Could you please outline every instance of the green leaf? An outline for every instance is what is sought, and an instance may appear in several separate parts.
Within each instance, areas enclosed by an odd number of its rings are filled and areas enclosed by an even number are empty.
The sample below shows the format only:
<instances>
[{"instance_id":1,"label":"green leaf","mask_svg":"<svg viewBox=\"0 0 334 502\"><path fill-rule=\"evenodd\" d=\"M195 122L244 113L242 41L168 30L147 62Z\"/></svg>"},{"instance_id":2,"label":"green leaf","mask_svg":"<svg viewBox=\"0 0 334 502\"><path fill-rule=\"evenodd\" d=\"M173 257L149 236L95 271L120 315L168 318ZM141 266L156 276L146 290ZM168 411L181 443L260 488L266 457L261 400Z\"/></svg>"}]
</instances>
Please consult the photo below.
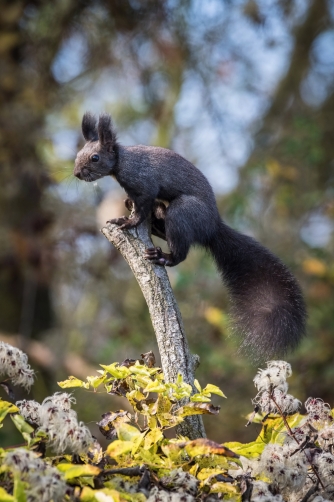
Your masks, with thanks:
<instances>
[{"instance_id":1,"label":"green leaf","mask_svg":"<svg viewBox=\"0 0 334 502\"><path fill-rule=\"evenodd\" d=\"M130 367L130 372L133 374L145 376L150 376L152 372L150 370L147 366L139 364L137 360L136 364ZM153 372L156 372L156 369L158 368L153 368Z\"/></svg>"},{"instance_id":2,"label":"green leaf","mask_svg":"<svg viewBox=\"0 0 334 502\"><path fill-rule=\"evenodd\" d=\"M125 366L119 366L118 363L114 363L110 365L100 365L103 369L109 373L114 377L117 379L123 379L127 377L131 373L129 369Z\"/></svg>"},{"instance_id":3,"label":"green leaf","mask_svg":"<svg viewBox=\"0 0 334 502\"><path fill-rule=\"evenodd\" d=\"M249 443L245 444L237 442L231 442L225 443L225 446L232 449L236 453L241 456L248 458L255 458L259 457L262 453L267 443L260 441L254 441Z\"/></svg>"},{"instance_id":4,"label":"green leaf","mask_svg":"<svg viewBox=\"0 0 334 502\"><path fill-rule=\"evenodd\" d=\"M149 392L161 393L166 391L166 385L165 385L156 380L149 382L143 391L144 392L148 393Z\"/></svg>"},{"instance_id":5,"label":"green leaf","mask_svg":"<svg viewBox=\"0 0 334 502\"><path fill-rule=\"evenodd\" d=\"M29 425L23 418L21 415L17 414L11 416L11 418L16 427L20 432L25 440L30 445L32 439L30 435L34 432L34 428Z\"/></svg>"},{"instance_id":6,"label":"green leaf","mask_svg":"<svg viewBox=\"0 0 334 502\"><path fill-rule=\"evenodd\" d=\"M186 455L185 452L184 448L182 448L176 443L166 443L168 444L163 444L162 443L161 448L163 452L174 465L177 464L182 463L182 461Z\"/></svg>"},{"instance_id":7,"label":"green leaf","mask_svg":"<svg viewBox=\"0 0 334 502\"><path fill-rule=\"evenodd\" d=\"M57 469L64 474L65 481L71 480L78 477L85 476L97 476L102 470L97 467L89 464L83 465L79 465L67 463L60 463L57 465Z\"/></svg>"},{"instance_id":8,"label":"green leaf","mask_svg":"<svg viewBox=\"0 0 334 502\"><path fill-rule=\"evenodd\" d=\"M232 460L228 457L221 455L210 454L210 455L203 456L199 459L197 456L197 462L201 470L202 469L212 469L212 468L225 470L234 469L238 469L237 465L242 467L241 461L237 458L233 458Z\"/></svg>"},{"instance_id":9,"label":"green leaf","mask_svg":"<svg viewBox=\"0 0 334 502\"><path fill-rule=\"evenodd\" d=\"M36 444L40 443L44 441L47 441L49 437L47 433L43 431L38 431L37 434L36 432L32 438L30 436L29 447L30 449Z\"/></svg>"},{"instance_id":10,"label":"green leaf","mask_svg":"<svg viewBox=\"0 0 334 502\"><path fill-rule=\"evenodd\" d=\"M149 450L141 449L134 458L141 463L144 463L150 466L155 466L153 467L159 466L164 467L165 464L163 459L161 456L154 453Z\"/></svg>"},{"instance_id":11,"label":"green leaf","mask_svg":"<svg viewBox=\"0 0 334 502\"><path fill-rule=\"evenodd\" d=\"M301 422L305 419L305 416L302 415L298 413L295 414L290 416L285 417L287 418L286 419L291 429L292 429L299 426Z\"/></svg>"},{"instance_id":12,"label":"green leaf","mask_svg":"<svg viewBox=\"0 0 334 502\"><path fill-rule=\"evenodd\" d=\"M126 423L122 423L118 425L116 422L115 426L117 433L118 439L122 441L133 441L138 438L142 437L142 433L135 427Z\"/></svg>"},{"instance_id":13,"label":"green leaf","mask_svg":"<svg viewBox=\"0 0 334 502\"><path fill-rule=\"evenodd\" d=\"M123 500L131 502L144 502L147 500L146 496L142 493L127 493L123 491L119 493L121 497L120 501L123 502Z\"/></svg>"},{"instance_id":14,"label":"green leaf","mask_svg":"<svg viewBox=\"0 0 334 502\"><path fill-rule=\"evenodd\" d=\"M183 382L182 384L169 383L165 384L166 386L166 390L170 392L172 394L169 394L171 398L179 400L185 398L185 397L189 398L192 394L193 390L191 386Z\"/></svg>"},{"instance_id":15,"label":"green leaf","mask_svg":"<svg viewBox=\"0 0 334 502\"><path fill-rule=\"evenodd\" d=\"M13 494L15 502L26 502L25 485L23 481L21 480L19 472L14 475L14 487Z\"/></svg>"},{"instance_id":16,"label":"green leaf","mask_svg":"<svg viewBox=\"0 0 334 502\"><path fill-rule=\"evenodd\" d=\"M279 417L274 418L268 417L263 424L262 429L256 441L263 442L266 444L271 443L283 444L285 439L287 430L284 422L282 418L278 416ZM297 427L300 423L305 417L297 413L296 414L286 417L287 422L291 428Z\"/></svg>"},{"instance_id":17,"label":"green leaf","mask_svg":"<svg viewBox=\"0 0 334 502\"><path fill-rule=\"evenodd\" d=\"M146 375L136 374L138 375L132 376L132 381L133 383L138 385L143 388L144 388L152 381L150 376Z\"/></svg>"},{"instance_id":18,"label":"green leaf","mask_svg":"<svg viewBox=\"0 0 334 502\"><path fill-rule=\"evenodd\" d=\"M0 487L0 502L15 502L15 497L7 493L4 489L5 488Z\"/></svg>"},{"instance_id":19,"label":"green leaf","mask_svg":"<svg viewBox=\"0 0 334 502\"><path fill-rule=\"evenodd\" d=\"M8 413L15 413L19 412L19 409L13 404L9 402L1 400L0 398L0 423L2 422Z\"/></svg>"},{"instance_id":20,"label":"green leaf","mask_svg":"<svg viewBox=\"0 0 334 502\"><path fill-rule=\"evenodd\" d=\"M96 496L95 498L96 491L86 486L82 489L80 496L80 501L85 502L97 502Z\"/></svg>"},{"instance_id":21,"label":"green leaf","mask_svg":"<svg viewBox=\"0 0 334 502\"><path fill-rule=\"evenodd\" d=\"M202 392L205 393L210 393L218 395L222 397L226 398L225 394L222 392L220 388L216 386L211 384L207 384L205 388L204 388Z\"/></svg>"},{"instance_id":22,"label":"green leaf","mask_svg":"<svg viewBox=\"0 0 334 502\"><path fill-rule=\"evenodd\" d=\"M59 382L57 382L60 387L63 388L81 387L87 389L89 389L89 384L88 382L84 382L81 380L73 376L68 376L70 377L66 380Z\"/></svg>"},{"instance_id":23,"label":"green leaf","mask_svg":"<svg viewBox=\"0 0 334 502\"><path fill-rule=\"evenodd\" d=\"M211 402L211 399L209 397L205 396L201 393L196 393L191 396L190 399L193 402Z\"/></svg>"},{"instance_id":24,"label":"green leaf","mask_svg":"<svg viewBox=\"0 0 334 502\"><path fill-rule=\"evenodd\" d=\"M95 389L98 387L107 380L107 375L102 375L104 376L89 376L87 377L87 381L91 387L92 387Z\"/></svg>"},{"instance_id":25,"label":"green leaf","mask_svg":"<svg viewBox=\"0 0 334 502\"><path fill-rule=\"evenodd\" d=\"M118 439L122 442L131 444L131 453L134 454L138 449L146 433L141 433L137 428L126 423L119 423L115 422L114 425L117 432ZM114 445L116 442L115 440L110 446Z\"/></svg>"},{"instance_id":26,"label":"green leaf","mask_svg":"<svg viewBox=\"0 0 334 502\"><path fill-rule=\"evenodd\" d=\"M212 483L210 492L213 493L220 493L224 494L224 500L231 498L232 498L234 502L241 501L241 495L238 491L237 487L229 483L219 482L217 482L213 484Z\"/></svg>"}]
</instances>

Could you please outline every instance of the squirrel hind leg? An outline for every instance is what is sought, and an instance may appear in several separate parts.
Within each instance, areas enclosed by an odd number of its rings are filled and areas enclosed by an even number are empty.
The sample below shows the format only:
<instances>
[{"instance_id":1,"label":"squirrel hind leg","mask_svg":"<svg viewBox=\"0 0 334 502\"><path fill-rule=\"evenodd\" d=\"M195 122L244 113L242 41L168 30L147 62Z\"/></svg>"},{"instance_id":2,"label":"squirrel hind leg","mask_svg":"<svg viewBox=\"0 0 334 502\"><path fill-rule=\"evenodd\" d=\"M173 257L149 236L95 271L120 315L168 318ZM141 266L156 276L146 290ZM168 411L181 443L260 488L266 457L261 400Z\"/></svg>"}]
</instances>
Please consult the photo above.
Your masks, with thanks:
<instances>
[{"instance_id":1,"label":"squirrel hind leg","mask_svg":"<svg viewBox=\"0 0 334 502\"><path fill-rule=\"evenodd\" d=\"M189 251L191 243L188 239L184 228L182 232L182 225L176 225L166 218L165 223L165 229L166 233L165 237L171 253L163 253L160 247L149 248L145 250L144 258L156 264L164 266L175 266L181 262L184 261ZM152 233L154 233L154 227L152 221ZM156 220L160 223L161 223L161 220Z\"/></svg>"}]
</instances>

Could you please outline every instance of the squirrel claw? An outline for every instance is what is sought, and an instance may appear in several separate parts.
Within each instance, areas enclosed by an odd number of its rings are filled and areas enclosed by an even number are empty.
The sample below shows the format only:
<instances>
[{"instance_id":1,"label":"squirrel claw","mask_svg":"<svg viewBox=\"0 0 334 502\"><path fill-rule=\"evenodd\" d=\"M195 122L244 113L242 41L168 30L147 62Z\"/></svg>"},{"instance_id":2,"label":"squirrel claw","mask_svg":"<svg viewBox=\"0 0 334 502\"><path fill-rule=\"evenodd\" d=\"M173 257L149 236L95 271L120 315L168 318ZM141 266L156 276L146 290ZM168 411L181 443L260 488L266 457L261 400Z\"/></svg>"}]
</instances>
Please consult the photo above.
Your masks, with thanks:
<instances>
[{"instance_id":1,"label":"squirrel claw","mask_svg":"<svg viewBox=\"0 0 334 502\"><path fill-rule=\"evenodd\" d=\"M127 221L128 223L129 218L125 216L122 217L116 218L106 221L108 222L105 223L110 223L115 224L122 227Z\"/></svg>"},{"instance_id":2,"label":"squirrel claw","mask_svg":"<svg viewBox=\"0 0 334 502\"><path fill-rule=\"evenodd\" d=\"M160 247L153 247L155 248L150 248L146 249L144 255L144 259L148 260L155 264L164 266L168 263L166 259L163 255L162 251Z\"/></svg>"}]
</instances>

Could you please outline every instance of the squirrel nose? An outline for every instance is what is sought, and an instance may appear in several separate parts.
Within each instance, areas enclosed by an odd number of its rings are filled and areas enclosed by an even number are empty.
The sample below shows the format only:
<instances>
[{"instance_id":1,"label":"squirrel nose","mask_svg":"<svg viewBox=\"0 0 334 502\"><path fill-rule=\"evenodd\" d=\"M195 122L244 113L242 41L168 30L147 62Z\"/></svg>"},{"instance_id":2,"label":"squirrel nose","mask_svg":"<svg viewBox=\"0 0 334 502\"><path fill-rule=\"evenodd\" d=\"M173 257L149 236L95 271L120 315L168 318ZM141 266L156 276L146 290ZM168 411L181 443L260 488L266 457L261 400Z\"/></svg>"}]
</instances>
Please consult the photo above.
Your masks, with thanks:
<instances>
[{"instance_id":1,"label":"squirrel nose","mask_svg":"<svg viewBox=\"0 0 334 502\"><path fill-rule=\"evenodd\" d=\"M78 179L82 179L82 176L81 171L77 171L79 172L74 172L74 177L75 175Z\"/></svg>"}]
</instances>

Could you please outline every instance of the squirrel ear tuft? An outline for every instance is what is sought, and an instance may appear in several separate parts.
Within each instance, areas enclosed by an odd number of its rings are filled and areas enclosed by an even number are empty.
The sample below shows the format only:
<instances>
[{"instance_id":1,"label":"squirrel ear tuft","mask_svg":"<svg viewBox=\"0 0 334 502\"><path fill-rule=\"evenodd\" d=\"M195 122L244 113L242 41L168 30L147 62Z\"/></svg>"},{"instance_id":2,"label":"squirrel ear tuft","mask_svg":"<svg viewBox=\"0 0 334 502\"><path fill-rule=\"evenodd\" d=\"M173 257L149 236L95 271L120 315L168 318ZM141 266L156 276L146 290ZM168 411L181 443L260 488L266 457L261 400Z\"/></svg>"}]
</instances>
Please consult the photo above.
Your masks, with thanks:
<instances>
[{"instance_id":1,"label":"squirrel ear tuft","mask_svg":"<svg viewBox=\"0 0 334 502\"><path fill-rule=\"evenodd\" d=\"M97 121L94 115L93 116L90 112L86 112L83 117L82 122L82 132L84 137L86 141L97 141L98 139L98 134L96 124Z\"/></svg>"},{"instance_id":2,"label":"squirrel ear tuft","mask_svg":"<svg viewBox=\"0 0 334 502\"><path fill-rule=\"evenodd\" d=\"M98 129L98 135L101 145L107 145L112 146L115 144L116 140L116 134L113 127L111 116L108 114L104 113L99 116Z\"/></svg>"}]
</instances>

